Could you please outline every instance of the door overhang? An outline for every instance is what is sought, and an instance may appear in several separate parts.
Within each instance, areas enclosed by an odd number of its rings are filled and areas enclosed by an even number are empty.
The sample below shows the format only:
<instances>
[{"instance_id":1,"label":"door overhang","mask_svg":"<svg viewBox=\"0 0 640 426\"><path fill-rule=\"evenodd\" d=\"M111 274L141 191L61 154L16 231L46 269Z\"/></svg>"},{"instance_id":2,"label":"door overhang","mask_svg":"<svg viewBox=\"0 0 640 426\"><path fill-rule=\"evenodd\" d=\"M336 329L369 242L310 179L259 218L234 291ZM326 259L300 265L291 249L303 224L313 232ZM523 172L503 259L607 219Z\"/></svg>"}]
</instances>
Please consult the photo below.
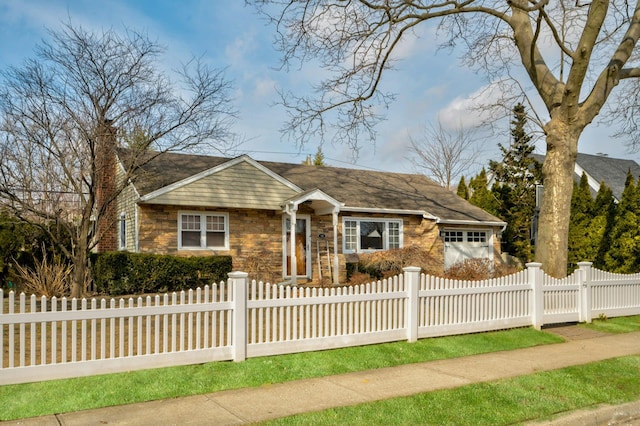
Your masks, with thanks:
<instances>
[{"instance_id":1,"label":"door overhang","mask_svg":"<svg viewBox=\"0 0 640 426\"><path fill-rule=\"evenodd\" d=\"M283 212L289 216L291 229L290 231L291 239L290 255L291 263L291 284L295 285L297 280L295 244L295 227L297 212L300 205L304 204L312 208L315 215L332 215L332 219L334 240L334 255L333 259L334 267L334 275L333 279L334 283L338 283L338 241L337 237L338 231L338 216L340 209L344 204L336 200L319 189L313 189L308 191L301 193L285 201L282 205Z\"/></svg>"},{"instance_id":2,"label":"door overhang","mask_svg":"<svg viewBox=\"0 0 640 426\"><path fill-rule=\"evenodd\" d=\"M298 194L285 201L282 206L285 213L290 214L294 211L297 211L300 204L305 204L311 207L316 215L325 215L339 212L344 203L339 202L319 189L314 189Z\"/></svg>"}]
</instances>

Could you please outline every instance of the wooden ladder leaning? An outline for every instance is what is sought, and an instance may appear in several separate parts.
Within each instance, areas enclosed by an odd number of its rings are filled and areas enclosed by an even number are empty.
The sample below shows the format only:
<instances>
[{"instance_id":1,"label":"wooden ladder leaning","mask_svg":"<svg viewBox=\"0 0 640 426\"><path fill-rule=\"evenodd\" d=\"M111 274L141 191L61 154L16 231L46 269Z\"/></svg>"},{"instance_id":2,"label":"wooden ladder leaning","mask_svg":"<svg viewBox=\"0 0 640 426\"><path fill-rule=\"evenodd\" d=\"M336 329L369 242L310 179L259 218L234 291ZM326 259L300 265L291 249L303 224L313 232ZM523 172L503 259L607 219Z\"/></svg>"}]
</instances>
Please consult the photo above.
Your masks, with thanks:
<instances>
[{"instance_id":1,"label":"wooden ladder leaning","mask_svg":"<svg viewBox=\"0 0 640 426\"><path fill-rule=\"evenodd\" d=\"M322 247L321 241L317 240L317 261L318 265L319 279L321 280L325 277L332 281L332 275L331 256L329 248L329 242L325 240L324 243L324 247Z\"/></svg>"}]
</instances>

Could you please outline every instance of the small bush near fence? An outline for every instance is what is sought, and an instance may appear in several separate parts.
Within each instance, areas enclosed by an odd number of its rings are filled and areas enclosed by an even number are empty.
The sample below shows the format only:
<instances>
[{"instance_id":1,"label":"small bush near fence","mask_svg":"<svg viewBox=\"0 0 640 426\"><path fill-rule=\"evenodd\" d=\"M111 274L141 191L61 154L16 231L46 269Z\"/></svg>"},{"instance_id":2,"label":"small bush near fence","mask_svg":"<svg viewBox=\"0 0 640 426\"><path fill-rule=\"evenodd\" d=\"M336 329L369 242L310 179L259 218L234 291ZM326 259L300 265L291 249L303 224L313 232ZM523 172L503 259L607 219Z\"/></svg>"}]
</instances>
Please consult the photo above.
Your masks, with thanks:
<instances>
[{"instance_id":1,"label":"small bush near fence","mask_svg":"<svg viewBox=\"0 0 640 426\"><path fill-rule=\"evenodd\" d=\"M467 259L452 266L446 270L444 275L446 278L460 280L482 280L514 274L521 269L514 265L500 264L495 264L487 259L474 258L472 259Z\"/></svg>"},{"instance_id":2,"label":"small bush near fence","mask_svg":"<svg viewBox=\"0 0 640 426\"><path fill-rule=\"evenodd\" d=\"M348 284L353 285L363 284L401 274L404 267L411 266L420 266L423 272L429 275L461 280L482 280L512 274L522 269L515 266L504 264L496 264L486 259L468 259L453 266L444 271L442 259L437 259L424 249L416 246L412 246L404 248L364 254L360 255L357 263L347 263L347 272Z\"/></svg>"},{"instance_id":3,"label":"small bush near fence","mask_svg":"<svg viewBox=\"0 0 640 426\"><path fill-rule=\"evenodd\" d=\"M354 284L355 279L359 281L363 279L369 283L371 279L378 280L397 275L402 273L404 267L411 266L417 266L421 267L423 272L434 275L442 276L442 261L439 261L428 252L417 246L410 246L403 248L377 252L367 253L360 255L358 263L350 267L347 273L351 284Z\"/></svg>"},{"instance_id":4,"label":"small bush near fence","mask_svg":"<svg viewBox=\"0 0 640 426\"><path fill-rule=\"evenodd\" d=\"M232 269L232 258L228 256L207 256L179 257L167 255L160 255L120 252L110 252L106 253L94 254L92 258L92 270L96 291L102 294L117 295L151 293L163 293L184 290L222 281L227 279L227 275Z\"/></svg>"}]
</instances>

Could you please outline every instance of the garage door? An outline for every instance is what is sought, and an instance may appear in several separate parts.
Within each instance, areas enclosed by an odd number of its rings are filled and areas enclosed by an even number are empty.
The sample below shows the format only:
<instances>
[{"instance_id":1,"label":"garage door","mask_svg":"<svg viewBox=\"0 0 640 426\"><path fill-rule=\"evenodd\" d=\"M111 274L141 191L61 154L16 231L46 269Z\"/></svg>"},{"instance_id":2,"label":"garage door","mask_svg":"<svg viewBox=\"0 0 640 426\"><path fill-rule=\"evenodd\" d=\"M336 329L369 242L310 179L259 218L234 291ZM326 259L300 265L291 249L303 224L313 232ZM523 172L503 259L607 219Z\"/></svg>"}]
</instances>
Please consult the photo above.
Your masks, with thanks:
<instances>
[{"instance_id":1,"label":"garage door","mask_svg":"<svg viewBox=\"0 0 640 426\"><path fill-rule=\"evenodd\" d=\"M447 269L455 264L471 258L480 258L493 259L493 254L490 231L466 230L444 230L444 267Z\"/></svg>"}]
</instances>

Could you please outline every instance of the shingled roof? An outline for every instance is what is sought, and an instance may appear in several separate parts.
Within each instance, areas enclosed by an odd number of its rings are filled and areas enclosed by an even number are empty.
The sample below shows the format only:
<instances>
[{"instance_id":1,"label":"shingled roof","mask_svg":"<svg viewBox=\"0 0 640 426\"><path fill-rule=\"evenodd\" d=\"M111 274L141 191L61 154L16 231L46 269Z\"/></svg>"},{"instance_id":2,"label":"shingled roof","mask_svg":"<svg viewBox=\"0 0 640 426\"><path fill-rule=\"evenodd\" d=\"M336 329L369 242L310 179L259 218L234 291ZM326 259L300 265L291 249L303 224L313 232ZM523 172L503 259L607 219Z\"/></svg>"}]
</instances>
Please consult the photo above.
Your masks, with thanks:
<instances>
[{"instance_id":1,"label":"shingled roof","mask_svg":"<svg viewBox=\"0 0 640 426\"><path fill-rule=\"evenodd\" d=\"M604 182L612 191L615 198L620 200L626 181L627 173L631 172L632 176L636 179L640 176L640 165L633 160L608 157L604 155L595 155L578 153L576 161L576 181L579 181L583 170L595 183L592 187L593 196L596 193L601 182ZM545 157L544 155L534 154L536 160L542 163Z\"/></svg>"},{"instance_id":2,"label":"shingled roof","mask_svg":"<svg viewBox=\"0 0 640 426\"><path fill-rule=\"evenodd\" d=\"M479 222L497 224L505 224L500 219L475 206L423 175L394 173L356 169L262 161L253 160L305 191L317 189L344 204L341 210L388 210L397 212L404 211L413 213L420 212L433 216L443 222ZM228 158L200 155L169 153L162 153L144 165L134 182L137 191L142 196L232 160Z\"/></svg>"}]
</instances>

